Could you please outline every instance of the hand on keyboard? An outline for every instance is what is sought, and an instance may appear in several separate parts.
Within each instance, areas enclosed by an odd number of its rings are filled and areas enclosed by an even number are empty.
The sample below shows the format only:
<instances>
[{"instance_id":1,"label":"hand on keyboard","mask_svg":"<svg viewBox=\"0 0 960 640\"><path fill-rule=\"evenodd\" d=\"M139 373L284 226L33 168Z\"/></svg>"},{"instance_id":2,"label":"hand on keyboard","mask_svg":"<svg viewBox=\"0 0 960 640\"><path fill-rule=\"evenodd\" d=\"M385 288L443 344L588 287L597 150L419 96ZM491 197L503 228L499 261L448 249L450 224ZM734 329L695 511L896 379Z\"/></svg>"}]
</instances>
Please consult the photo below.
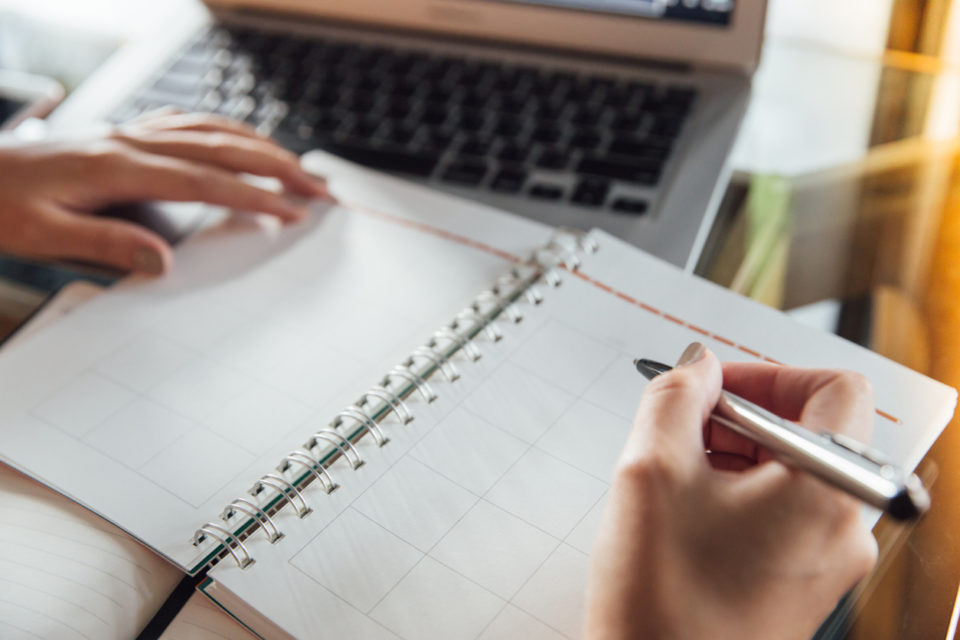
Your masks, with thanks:
<instances>
[{"instance_id":1,"label":"hand on keyboard","mask_svg":"<svg viewBox=\"0 0 960 640\"><path fill-rule=\"evenodd\" d=\"M30 143L0 139L0 250L25 257L73 259L158 275L172 266L172 250L165 240L150 230L127 221L98 217L92 214L107 205L149 200L194 201L271 214L285 222L300 220L306 211L288 202L283 195L253 185L243 179L242 173L277 178L289 192L306 197L330 197L324 184L301 170L297 157L255 133L251 127L217 116L166 112L143 117L99 136Z\"/></svg>"}]
</instances>

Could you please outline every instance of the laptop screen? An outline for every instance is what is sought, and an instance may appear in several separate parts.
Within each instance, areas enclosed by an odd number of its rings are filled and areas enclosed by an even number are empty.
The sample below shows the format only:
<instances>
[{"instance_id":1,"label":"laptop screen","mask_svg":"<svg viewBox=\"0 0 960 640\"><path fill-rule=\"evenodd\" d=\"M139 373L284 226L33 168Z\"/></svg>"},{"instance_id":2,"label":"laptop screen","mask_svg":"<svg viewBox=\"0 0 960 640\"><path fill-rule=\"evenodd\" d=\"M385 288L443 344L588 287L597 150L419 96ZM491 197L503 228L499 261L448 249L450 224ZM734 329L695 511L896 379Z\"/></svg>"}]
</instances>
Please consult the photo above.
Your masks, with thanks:
<instances>
[{"instance_id":1,"label":"laptop screen","mask_svg":"<svg viewBox=\"0 0 960 640\"><path fill-rule=\"evenodd\" d=\"M496 0L517 3L541 5L587 11L621 14L648 18L692 22L722 26L729 24L735 0Z\"/></svg>"}]
</instances>

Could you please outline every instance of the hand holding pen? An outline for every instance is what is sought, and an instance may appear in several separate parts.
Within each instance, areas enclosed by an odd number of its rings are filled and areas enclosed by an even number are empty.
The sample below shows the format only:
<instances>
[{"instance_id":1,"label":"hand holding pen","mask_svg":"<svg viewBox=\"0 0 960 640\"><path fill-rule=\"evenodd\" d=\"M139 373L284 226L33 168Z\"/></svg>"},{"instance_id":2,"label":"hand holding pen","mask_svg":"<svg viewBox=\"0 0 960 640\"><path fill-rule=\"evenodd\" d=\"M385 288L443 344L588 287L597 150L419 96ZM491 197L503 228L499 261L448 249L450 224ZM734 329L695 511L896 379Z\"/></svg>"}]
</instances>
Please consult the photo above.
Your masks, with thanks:
<instances>
[{"instance_id":1,"label":"hand holding pen","mask_svg":"<svg viewBox=\"0 0 960 640\"><path fill-rule=\"evenodd\" d=\"M917 519L930 508L930 497L917 476L898 468L881 454L856 439L831 429L816 433L726 390L721 390L719 400L711 413L708 425L717 424L716 430L728 429L751 442L757 460L772 457L787 465L804 471L901 520ZM780 370L779 393L786 393L785 384L800 384L802 389L811 383L803 377L817 377L817 371ZM647 378L652 379L671 370L669 366L647 359L637 359L634 366ZM847 372L833 380L846 380L846 385L856 385L869 389L869 382ZM762 393L762 389L751 389L751 393ZM777 393L772 388L767 394ZM708 435L705 441L713 439Z\"/></svg>"},{"instance_id":2,"label":"hand holding pen","mask_svg":"<svg viewBox=\"0 0 960 640\"><path fill-rule=\"evenodd\" d=\"M861 502L806 472L776 462L770 451L709 419L725 389L816 432L830 430L866 443L875 421L872 390L862 377L847 372L802 369L759 363L720 364L712 353L694 342L669 374L658 376L646 387L615 473L593 555L585 637L590 638L808 638L845 593L869 572L876 559L876 543L861 517Z\"/></svg>"}]
</instances>

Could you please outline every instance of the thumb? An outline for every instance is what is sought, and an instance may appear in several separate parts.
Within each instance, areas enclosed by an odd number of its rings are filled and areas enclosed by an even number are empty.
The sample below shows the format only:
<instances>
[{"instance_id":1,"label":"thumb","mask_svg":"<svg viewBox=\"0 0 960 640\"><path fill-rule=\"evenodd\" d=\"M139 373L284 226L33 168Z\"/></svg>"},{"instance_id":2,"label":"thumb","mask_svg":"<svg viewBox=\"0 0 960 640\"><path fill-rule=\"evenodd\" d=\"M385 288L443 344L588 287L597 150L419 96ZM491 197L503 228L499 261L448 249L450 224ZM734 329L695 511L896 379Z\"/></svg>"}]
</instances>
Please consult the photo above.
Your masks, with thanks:
<instances>
[{"instance_id":1,"label":"thumb","mask_svg":"<svg viewBox=\"0 0 960 640\"><path fill-rule=\"evenodd\" d=\"M127 221L101 218L62 210L54 210L46 216L45 242L40 251L50 257L75 259L114 267L122 270L153 275L159 275L169 270L173 261L172 250L165 240L148 229Z\"/></svg>"},{"instance_id":2,"label":"thumb","mask_svg":"<svg viewBox=\"0 0 960 640\"><path fill-rule=\"evenodd\" d=\"M634 460L657 458L664 460L677 469L692 469L708 463L704 454L703 427L718 400L722 382L721 367L715 355L699 343L693 343L685 350L676 368L653 379L647 386L641 399L624 451L622 463L629 464Z\"/></svg>"}]
</instances>

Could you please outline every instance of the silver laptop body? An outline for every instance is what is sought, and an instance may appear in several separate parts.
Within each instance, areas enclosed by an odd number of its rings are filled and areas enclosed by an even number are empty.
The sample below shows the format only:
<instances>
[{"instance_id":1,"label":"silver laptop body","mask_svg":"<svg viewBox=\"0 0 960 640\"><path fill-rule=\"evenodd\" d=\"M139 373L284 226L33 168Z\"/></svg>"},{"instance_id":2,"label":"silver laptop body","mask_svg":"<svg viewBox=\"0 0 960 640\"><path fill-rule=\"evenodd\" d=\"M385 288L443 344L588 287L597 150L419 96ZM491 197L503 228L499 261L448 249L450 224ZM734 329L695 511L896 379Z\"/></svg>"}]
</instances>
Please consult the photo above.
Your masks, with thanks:
<instances>
[{"instance_id":1,"label":"silver laptop body","mask_svg":"<svg viewBox=\"0 0 960 640\"><path fill-rule=\"evenodd\" d=\"M209 0L204 6L191 0L172 0L165 11L158 10L156 36L125 45L54 113L50 121L57 127L71 127L93 119L123 120L162 102L177 103L178 97L156 88L174 86L186 58L200 52L217 73L197 68L206 85L184 105L248 119L297 152L316 146L437 188L558 226L603 228L668 261L690 269L696 263L728 176L726 160L748 101L751 75L759 60L765 0L356 0L349 3L315 0ZM282 88L300 101L263 91L287 59L266 56L254 70L240 63L258 52L244 49L245 41L285 50L287 38L296 43L298 57L321 48L318 60L331 48L351 56L380 55L389 67L394 59L458 77L462 85L426 88L412 82L415 93L397 100L401 108L423 116L447 90L463 102L433 110L450 135L432 148L422 147L421 136L432 135L434 124L365 131L363 122L388 118L395 95L379 96L377 83L346 77L340 100L321 115L337 129L321 133L302 124L304 111L316 112L310 94L304 99L296 77ZM376 117L343 109L355 106L363 88L368 102L391 105ZM314 65L324 81L338 64ZM376 137L392 134L405 143L400 147ZM666 112L679 104L683 113L679 119ZM559 111L547 103L560 94ZM666 150L649 147L650 139Z\"/></svg>"}]
</instances>

